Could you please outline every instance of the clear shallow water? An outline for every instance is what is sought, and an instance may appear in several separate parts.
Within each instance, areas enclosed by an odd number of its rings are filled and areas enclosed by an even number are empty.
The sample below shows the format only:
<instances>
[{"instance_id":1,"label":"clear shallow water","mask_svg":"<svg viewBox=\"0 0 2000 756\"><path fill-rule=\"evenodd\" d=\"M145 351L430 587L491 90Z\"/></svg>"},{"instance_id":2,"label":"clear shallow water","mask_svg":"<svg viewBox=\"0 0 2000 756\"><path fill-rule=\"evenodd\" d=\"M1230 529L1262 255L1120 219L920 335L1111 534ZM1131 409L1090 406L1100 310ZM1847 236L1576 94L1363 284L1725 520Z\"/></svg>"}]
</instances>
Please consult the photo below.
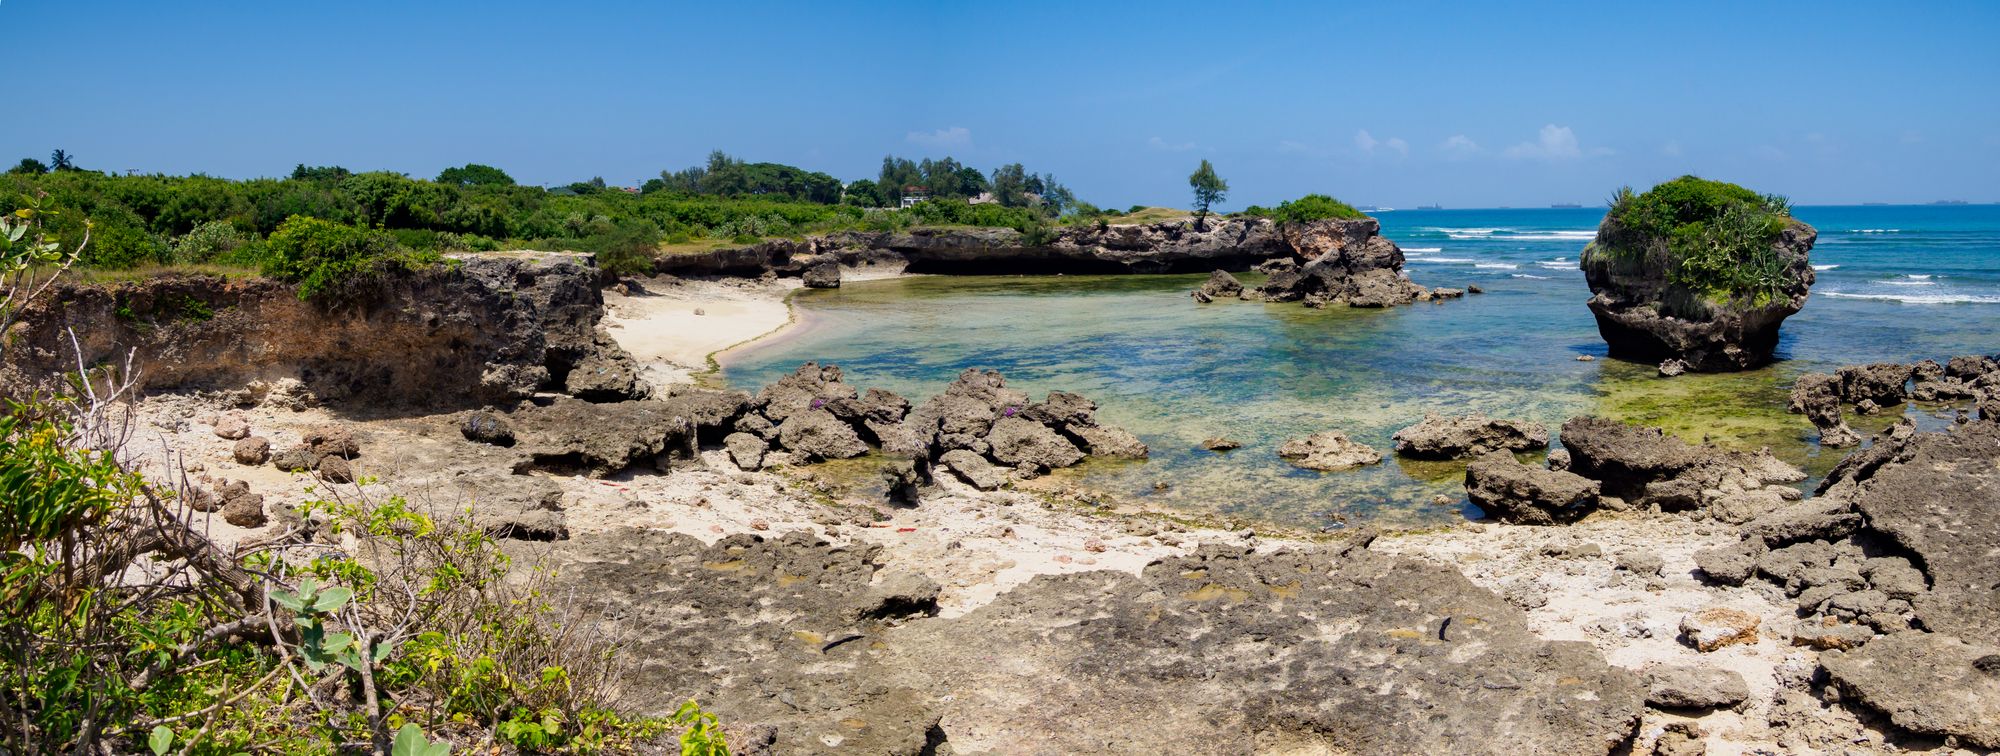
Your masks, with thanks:
<instances>
[{"instance_id":1,"label":"clear shallow water","mask_svg":"<svg viewBox=\"0 0 2000 756\"><path fill-rule=\"evenodd\" d=\"M1185 296L1204 276L927 277L849 284L838 290L803 292L796 301L803 325L787 336L726 359L724 378L737 387L763 385L809 359L840 364L856 385L885 387L917 400L935 393L964 367L994 368L1031 394L1070 389L1099 401L1101 418L1137 432L1154 450L1148 463L1094 463L1074 473L1092 485L1169 505L1316 525L1342 518L1415 525L1462 515L1461 464L1408 462L1387 454L1391 434L1427 413L1480 411L1557 425L1572 415L1590 413L1666 427L1686 437L1772 451L1819 474L1839 456L1819 453L1805 420L1782 411L1788 385L1802 372L1867 361L1917 359L2000 349L2000 206L1963 207L1806 207L1794 211L1822 232L1812 260L1823 269L1805 310L1786 322L1778 364L1754 372L1658 380L1652 367L1608 360L1584 302L1589 295L1575 261L1602 214L1588 209L1397 211L1379 214L1385 234L1405 249L1410 277L1433 287L1478 284L1488 293L1443 304L1369 310L1226 301L1201 307ZM1332 427L1386 452L1382 465L1322 474L1293 468L1274 455L1281 440ZM1197 448L1202 438L1227 434L1246 446L1224 455ZM1891 417L1857 421L1863 432L1889 424Z\"/></svg>"}]
</instances>

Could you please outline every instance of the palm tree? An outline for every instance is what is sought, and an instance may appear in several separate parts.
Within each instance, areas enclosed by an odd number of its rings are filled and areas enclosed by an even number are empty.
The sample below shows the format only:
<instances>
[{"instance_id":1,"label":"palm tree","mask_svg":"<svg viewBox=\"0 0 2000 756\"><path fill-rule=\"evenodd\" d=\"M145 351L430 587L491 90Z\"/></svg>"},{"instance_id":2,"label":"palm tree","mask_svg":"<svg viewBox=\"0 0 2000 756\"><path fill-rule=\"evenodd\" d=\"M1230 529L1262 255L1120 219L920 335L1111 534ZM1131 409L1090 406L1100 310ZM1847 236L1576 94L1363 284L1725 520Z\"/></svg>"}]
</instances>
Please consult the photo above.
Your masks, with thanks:
<instances>
[{"instance_id":1,"label":"palm tree","mask_svg":"<svg viewBox=\"0 0 2000 756\"><path fill-rule=\"evenodd\" d=\"M56 171L63 171L76 170L70 155L61 149L57 149L52 152L51 161L51 170Z\"/></svg>"}]
</instances>

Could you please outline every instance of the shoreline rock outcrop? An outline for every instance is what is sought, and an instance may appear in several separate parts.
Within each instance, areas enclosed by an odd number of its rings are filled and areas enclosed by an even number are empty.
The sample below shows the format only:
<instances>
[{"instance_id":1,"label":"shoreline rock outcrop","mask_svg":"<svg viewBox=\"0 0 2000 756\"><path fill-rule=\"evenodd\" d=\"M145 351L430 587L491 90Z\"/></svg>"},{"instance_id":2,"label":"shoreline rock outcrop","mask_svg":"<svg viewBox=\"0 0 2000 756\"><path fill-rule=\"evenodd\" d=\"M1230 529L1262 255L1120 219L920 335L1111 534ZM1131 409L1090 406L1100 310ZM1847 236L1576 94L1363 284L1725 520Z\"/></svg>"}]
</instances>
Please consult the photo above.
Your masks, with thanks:
<instances>
[{"instance_id":1,"label":"shoreline rock outcrop","mask_svg":"<svg viewBox=\"0 0 2000 756\"><path fill-rule=\"evenodd\" d=\"M215 276L175 276L120 283L67 285L26 307L0 370L0 390L19 395L59 380L78 365L68 334L76 333L84 364L121 363L135 349L143 390L234 390L291 383L320 402L364 401L373 406L465 407L508 402L541 391L558 391L605 402L641 398L648 393L634 362L598 325L604 309L594 259L579 253L480 253L457 256L455 265L379 279L337 301L299 299L294 286L267 279L231 279Z\"/></svg>"},{"instance_id":2,"label":"shoreline rock outcrop","mask_svg":"<svg viewBox=\"0 0 2000 756\"><path fill-rule=\"evenodd\" d=\"M1268 750L1341 753L1613 753L1635 736L1649 691L1637 674L1611 665L1588 643L1543 640L1523 612L1442 564L1371 552L1363 539L1337 547L1262 553L1215 544L1155 561L1138 573L1104 569L1035 577L962 616L941 616L936 583L896 573L878 546L833 545L803 530L771 538L735 534L708 546L688 535L659 536L629 531L564 546L565 576L633 630L634 687L677 692L675 700L651 702L664 713L690 695L727 722L767 728L778 752L822 753L832 745L858 753L994 752L1218 754Z\"/></svg>"},{"instance_id":3,"label":"shoreline rock outcrop","mask_svg":"<svg viewBox=\"0 0 2000 756\"><path fill-rule=\"evenodd\" d=\"M1822 446L1843 447L1859 444L1862 439L1843 419L1842 403L1852 405L1858 415L1875 415L1912 401L1935 402L1973 400L1959 410L1972 410L1987 419L2000 414L2000 359L1978 355L1952 357L1944 365L1930 358L1909 364L1883 363L1844 366L1832 373L1806 373L1797 378L1791 390L1788 412L1805 415L1820 433Z\"/></svg>"},{"instance_id":4,"label":"shoreline rock outcrop","mask_svg":"<svg viewBox=\"0 0 2000 756\"><path fill-rule=\"evenodd\" d=\"M1767 514L1741 526L1736 544L1695 553L1695 562L1707 580L1724 585L1755 584L1796 601L1800 618L1799 643L1828 649L1820 663L1844 699L1881 713L1896 727L1928 737L1953 737L1983 748L2000 748L2000 648L2000 585L1991 555L2000 549L2000 535L1987 525L2000 517L2000 420L1984 418L1945 431L1881 435L1870 447L1847 455L1820 484L1817 497Z\"/></svg>"},{"instance_id":5,"label":"shoreline rock outcrop","mask_svg":"<svg viewBox=\"0 0 2000 756\"><path fill-rule=\"evenodd\" d=\"M1463 290L1425 288L1409 280L1402 270L1404 259L1399 247L1380 235L1379 222L1372 218L1330 219L1281 224L1261 217L1218 218L1198 229L1191 217L1146 224L1088 224L1051 228L1043 240L1010 228L919 228L901 232L842 232L798 240L771 240L740 248L658 257L654 272L675 275L798 275L811 287L838 286L839 266L901 265L907 272L957 274L1171 273L1262 268L1272 275L1262 286L1250 291L1226 272L1197 291L1196 299L1234 297L1272 301L1299 301L1316 308L1338 303L1361 307L1388 307L1414 301L1462 296Z\"/></svg>"},{"instance_id":6,"label":"shoreline rock outcrop","mask_svg":"<svg viewBox=\"0 0 2000 756\"><path fill-rule=\"evenodd\" d=\"M1784 216L1784 227L1771 243L1767 289L1756 292L1721 292L1701 290L1675 281L1670 269L1677 265L1667 239L1620 225L1615 207L1579 260L1592 296L1587 302L1612 356L1651 363L1679 360L1681 369L1705 372L1742 370L1761 366L1773 358L1783 320L1802 309L1815 278L1808 256L1818 234L1810 225Z\"/></svg>"},{"instance_id":7,"label":"shoreline rock outcrop","mask_svg":"<svg viewBox=\"0 0 2000 756\"><path fill-rule=\"evenodd\" d=\"M1399 247L1379 234L1379 222L1371 218L1348 220L1334 219L1281 225L1278 229L1290 253L1265 263L1270 276L1255 292L1263 301L1300 301L1310 308L1343 303L1354 307L1387 307L1411 302L1430 294L1430 290L1409 280L1402 270L1404 257Z\"/></svg>"}]
</instances>

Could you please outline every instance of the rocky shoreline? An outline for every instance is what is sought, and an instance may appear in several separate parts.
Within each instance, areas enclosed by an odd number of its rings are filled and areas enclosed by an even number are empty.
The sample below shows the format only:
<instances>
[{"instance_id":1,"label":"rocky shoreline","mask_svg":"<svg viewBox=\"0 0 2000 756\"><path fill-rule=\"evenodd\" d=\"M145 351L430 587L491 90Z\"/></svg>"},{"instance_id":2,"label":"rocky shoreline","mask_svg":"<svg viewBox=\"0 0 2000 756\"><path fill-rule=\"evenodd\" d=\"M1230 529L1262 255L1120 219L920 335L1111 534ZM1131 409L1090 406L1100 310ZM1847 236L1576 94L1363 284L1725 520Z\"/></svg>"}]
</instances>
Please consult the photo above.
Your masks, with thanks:
<instances>
[{"instance_id":1,"label":"rocky shoreline","mask_svg":"<svg viewBox=\"0 0 2000 756\"><path fill-rule=\"evenodd\" d=\"M1270 274L1268 282L1254 290L1230 293L1267 301L1300 301L1315 308L1337 303L1361 307L1384 307L1432 298L1434 291L1411 282L1402 270L1404 260L1400 248L1380 235L1380 223L1371 218L1325 220L1283 224L1260 218L1220 218L1202 226L1187 218L1146 224L1090 224L1052 228L1043 239L1008 228L919 228L904 232L844 232L796 240L778 239L742 247L656 257L654 273L677 276L797 276L809 287L838 287L843 269L894 267L911 274L1175 273L1258 269Z\"/></svg>"},{"instance_id":2,"label":"rocky shoreline","mask_svg":"<svg viewBox=\"0 0 2000 756\"><path fill-rule=\"evenodd\" d=\"M755 393L694 387L653 369L664 354L707 356L705 342L640 347L644 319L607 317L586 259L496 260L343 309L315 309L244 283L238 313L171 318L159 304L119 323L132 288L69 297L65 314L111 330L94 354L138 347L143 364L209 354L163 368L137 411L151 464L181 462L201 492L189 517L224 545L304 524L298 507L325 486L354 486L442 509L470 508L479 526L559 565L566 585L604 610L638 663L627 683L641 709L697 698L732 726L732 746L745 753L1727 752L1952 753L1997 747L1993 632L1997 629L1986 528L1999 501L1993 358L1855 368L1800 384L1801 411L1824 420L1826 399L1893 407L1891 395L1968 399L1964 422L1943 433L1897 427L1845 460L1810 497L1794 486L1804 475L1763 454L1723 450L1608 421L1579 417L1557 430L1483 417L1414 417L1393 451L1412 458L1467 460L1466 491L1490 518L1424 531L1310 533L1155 509L1076 487L1047 472L1090 456L1144 456L1140 440L1096 422L1089 399L1057 391L1038 401L975 369L925 402L847 385L838 369L813 364ZM402 336L372 345L335 335L283 346L256 335L356 317ZM664 283L607 296L614 311L655 297L692 311L740 285ZM460 347L453 298L479 302L509 327ZM1301 460L1358 451L1325 439L1301 445ZM45 355L7 367L20 377L57 364ZM1562 444L1541 467L1513 457L1550 444ZM1926 668L1955 681L1939 687L1899 671ZM782 304L787 286L744 295ZM230 328L246 334L235 348L218 348Z\"/></svg>"}]
</instances>

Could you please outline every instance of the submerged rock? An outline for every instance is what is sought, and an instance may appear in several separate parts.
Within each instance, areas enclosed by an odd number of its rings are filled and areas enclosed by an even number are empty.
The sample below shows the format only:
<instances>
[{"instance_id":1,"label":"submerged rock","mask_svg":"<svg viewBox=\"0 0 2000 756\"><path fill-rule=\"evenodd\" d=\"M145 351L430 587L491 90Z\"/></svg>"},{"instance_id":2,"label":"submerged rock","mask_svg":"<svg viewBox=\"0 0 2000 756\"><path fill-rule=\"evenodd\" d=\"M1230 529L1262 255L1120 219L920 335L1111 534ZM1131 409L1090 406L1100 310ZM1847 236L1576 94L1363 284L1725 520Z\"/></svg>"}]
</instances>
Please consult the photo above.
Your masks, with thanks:
<instances>
[{"instance_id":1,"label":"submerged rock","mask_svg":"<svg viewBox=\"0 0 2000 756\"><path fill-rule=\"evenodd\" d=\"M1070 433L1081 440L1091 456L1124 459L1145 459L1149 453L1148 447L1133 434L1120 428L1097 426L1086 426L1073 429Z\"/></svg>"},{"instance_id":2,"label":"submerged rock","mask_svg":"<svg viewBox=\"0 0 2000 756\"><path fill-rule=\"evenodd\" d=\"M1445 416L1432 413L1419 423L1398 431L1392 436L1396 453L1408 457L1424 459L1449 459L1478 456L1495 451L1525 451L1547 447L1548 429L1537 423L1490 418L1478 413L1460 416Z\"/></svg>"},{"instance_id":3,"label":"submerged rock","mask_svg":"<svg viewBox=\"0 0 2000 756\"><path fill-rule=\"evenodd\" d=\"M1198 298L1205 297L1211 300L1215 298L1232 298L1239 297L1244 291L1244 285L1231 274L1222 270L1215 270L1205 282L1196 291Z\"/></svg>"},{"instance_id":4,"label":"submerged rock","mask_svg":"<svg viewBox=\"0 0 2000 756\"><path fill-rule=\"evenodd\" d=\"M1330 430L1316 433L1306 437L1284 441L1278 451L1278 456L1301 468L1324 471L1331 471L1375 464L1381 461L1380 453L1371 448L1353 441L1340 432Z\"/></svg>"}]
</instances>

